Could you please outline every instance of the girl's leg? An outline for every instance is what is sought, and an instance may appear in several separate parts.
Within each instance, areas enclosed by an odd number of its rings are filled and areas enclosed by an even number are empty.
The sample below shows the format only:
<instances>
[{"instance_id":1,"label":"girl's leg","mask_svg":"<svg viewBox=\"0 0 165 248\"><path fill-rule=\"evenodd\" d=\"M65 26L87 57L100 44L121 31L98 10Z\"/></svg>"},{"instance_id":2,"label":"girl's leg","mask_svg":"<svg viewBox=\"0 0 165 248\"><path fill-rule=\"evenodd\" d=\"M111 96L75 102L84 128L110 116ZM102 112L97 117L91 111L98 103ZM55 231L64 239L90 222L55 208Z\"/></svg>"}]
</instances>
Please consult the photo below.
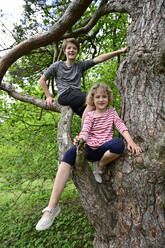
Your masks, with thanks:
<instances>
[{"instance_id":1,"label":"girl's leg","mask_svg":"<svg viewBox=\"0 0 165 248\"><path fill-rule=\"evenodd\" d=\"M44 214L43 215L39 221L36 226L36 230L38 230L39 231L48 229L53 223L55 218L60 212L61 210L58 204L59 199L67 181L70 175L71 167L70 165L65 162L62 162L60 165L55 179L53 188L51 196L48 207L47 207L43 210Z\"/></svg>"},{"instance_id":2,"label":"girl's leg","mask_svg":"<svg viewBox=\"0 0 165 248\"><path fill-rule=\"evenodd\" d=\"M121 155L124 150L124 143L121 139L117 138L115 138L105 143L97 150L99 151L96 151L101 158L98 159L98 162L95 162L94 173L93 171L96 181L100 183L102 182L102 179L100 175L103 174L103 171L106 165L107 165L111 162L116 159ZM96 158L98 157L96 156L95 156Z\"/></svg>"},{"instance_id":3,"label":"girl's leg","mask_svg":"<svg viewBox=\"0 0 165 248\"><path fill-rule=\"evenodd\" d=\"M51 195L48 206L50 208L55 208L57 205L62 192L70 175L71 170L71 166L67 163L62 161L58 169L54 183ZM48 212L45 212L43 216L48 216L52 213Z\"/></svg>"},{"instance_id":4,"label":"girl's leg","mask_svg":"<svg viewBox=\"0 0 165 248\"><path fill-rule=\"evenodd\" d=\"M98 183L102 183L102 179L101 174L103 174L105 166L111 162L116 159L121 155L119 154L111 153L110 151L106 151L100 161L96 162L94 162L94 170L93 172L95 179Z\"/></svg>"},{"instance_id":5,"label":"girl's leg","mask_svg":"<svg viewBox=\"0 0 165 248\"><path fill-rule=\"evenodd\" d=\"M99 170L103 170L105 166L111 162L116 159L123 153L125 146L123 140L119 138L115 138L107 142L100 147L100 149L103 153L103 155L99 162L99 166L98 164Z\"/></svg>"},{"instance_id":6,"label":"girl's leg","mask_svg":"<svg viewBox=\"0 0 165 248\"><path fill-rule=\"evenodd\" d=\"M67 181L70 175L71 169L75 162L76 156L76 147L74 144L70 149L66 151L58 169L54 183L53 188L49 202L48 207L53 208L55 208L58 203L59 199ZM50 212L46 212L45 211L44 216L49 216L50 214Z\"/></svg>"},{"instance_id":7,"label":"girl's leg","mask_svg":"<svg viewBox=\"0 0 165 248\"><path fill-rule=\"evenodd\" d=\"M52 225L55 218L60 212L61 210L58 204L58 202L63 190L70 175L71 169L75 162L76 154L76 146L72 146L64 155L62 162L61 162L57 172L53 187L53 188L49 202L48 207L45 208L42 212L44 213L40 220L39 221L36 226L36 230L43 230L47 229Z\"/></svg>"},{"instance_id":8,"label":"girl's leg","mask_svg":"<svg viewBox=\"0 0 165 248\"><path fill-rule=\"evenodd\" d=\"M119 154L109 152L111 151L106 151L100 161L99 160L98 168L100 171L104 171L103 170L107 164L108 164L119 157L121 155Z\"/></svg>"}]
</instances>

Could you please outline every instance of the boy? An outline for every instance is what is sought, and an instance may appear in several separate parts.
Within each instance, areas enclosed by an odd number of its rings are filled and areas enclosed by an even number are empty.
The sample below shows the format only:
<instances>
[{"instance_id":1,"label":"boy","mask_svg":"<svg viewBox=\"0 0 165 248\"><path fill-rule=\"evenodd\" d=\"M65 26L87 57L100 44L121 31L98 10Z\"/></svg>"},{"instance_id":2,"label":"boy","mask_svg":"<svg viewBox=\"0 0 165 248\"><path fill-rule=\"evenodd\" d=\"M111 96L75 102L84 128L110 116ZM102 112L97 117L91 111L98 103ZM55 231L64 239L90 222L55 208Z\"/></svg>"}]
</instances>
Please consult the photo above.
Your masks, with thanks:
<instances>
[{"instance_id":1,"label":"boy","mask_svg":"<svg viewBox=\"0 0 165 248\"><path fill-rule=\"evenodd\" d=\"M81 91L81 77L83 72L97 64L107 60L115 56L125 52L127 48L123 48L119 50L101 55L93 59L88 60L81 62L75 62L80 47L78 42L73 38L69 38L64 41L62 46L65 56L66 54L66 62L58 61L51 65L43 75L41 76L40 81L41 85L46 96L46 104L49 108L53 103L54 99L51 95L46 84L46 82L49 78L53 76L55 78L56 84L58 91L58 100L59 104L64 105L69 105L73 110L77 114L81 117L86 115L87 112L92 110L92 106L86 106L85 102L86 100L86 93Z\"/></svg>"}]
</instances>

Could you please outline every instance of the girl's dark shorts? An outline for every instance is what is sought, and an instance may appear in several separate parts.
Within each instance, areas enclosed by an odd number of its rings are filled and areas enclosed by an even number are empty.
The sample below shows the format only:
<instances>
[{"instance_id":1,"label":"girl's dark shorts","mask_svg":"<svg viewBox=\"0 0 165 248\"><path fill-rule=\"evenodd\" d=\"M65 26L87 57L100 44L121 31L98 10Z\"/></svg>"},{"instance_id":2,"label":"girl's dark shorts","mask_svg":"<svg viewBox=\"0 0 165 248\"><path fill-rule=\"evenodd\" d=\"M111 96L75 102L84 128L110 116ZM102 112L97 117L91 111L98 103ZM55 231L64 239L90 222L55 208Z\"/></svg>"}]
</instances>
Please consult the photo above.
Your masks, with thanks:
<instances>
[{"instance_id":1,"label":"girl's dark shorts","mask_svg":"<svg viewBox=\"0 0 165 248\"><path fill-rule=\"evenodd\" d=\"M70 88L68 89L58 97L58 100L59 104L64 105L69 105L73 110L73 111L81 117L85 109L86 95L86 93L85 92L81 92L81 90L77 89Z\"/></svg>"},{"instance_id":2,"label":"girl's dark shorts","mask_svg":"<svg viewBox=\"0 0 165 248\"><path fill-rule=\"evenodd\" d=\"M118 138L114 138L107 142L106 142L102 145L96 150L92 150L88 145L86 145L87 155L87 159L90 161L98 161L103 157L104 153L108 150L112 153L121 154L123 153L125 146L125 145L122 139ZM62 161L67 163L72 166L74 166L76 158L76 152L77 148L74 144L70 149L66 151L63 157Z\"/></svg>"}]
</instances>

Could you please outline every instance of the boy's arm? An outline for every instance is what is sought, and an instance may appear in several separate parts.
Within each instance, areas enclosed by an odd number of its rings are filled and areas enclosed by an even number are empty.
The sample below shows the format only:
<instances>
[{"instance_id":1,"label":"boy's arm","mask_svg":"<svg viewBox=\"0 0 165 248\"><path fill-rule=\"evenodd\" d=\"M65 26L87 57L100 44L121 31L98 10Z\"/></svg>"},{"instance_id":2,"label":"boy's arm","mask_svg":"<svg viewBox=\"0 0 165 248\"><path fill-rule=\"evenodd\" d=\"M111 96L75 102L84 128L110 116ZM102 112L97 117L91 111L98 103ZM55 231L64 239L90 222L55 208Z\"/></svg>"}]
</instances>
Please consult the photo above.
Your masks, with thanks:
<instances>
[{"instance_id":1,"label":"boy's arm","mask_svg":"<svg viewBox=\"0 0 165 248\"><path fill-rule=\"evenodd\" d=\"M113 57L122 53L126 52L127 48L127 47L120 49L116 51L111 52L104 54L100 55L92 60L95 62L93 63L97 64L105 61Z\"/></svg>"},{"instance_id":2,"label":"boy's arm","mask_svg":"<svg viewBox=\"0 0 165 248\"><path fill-rule=\"evenodd\" d=\"M122 134L123 136L127 142L127 147L130 152L134 155L134 154L139 155L140 153L141 152L142 152L141 148L134 142L130 135L128 131L124 131Z\"/></svg>"},{"instance_id":3,"label":"boy's arm","mask_svg":"<svg viewBox=\"0 0 165 248\"><path fill-rule=\"evenodd\" d=\"M46 96L46 101L45 101L47 106L49 106L47 107L51 106L54 101L54 98L52 97L46 84L47 78L46 79L45 75L42 75L40 79L40 82L43 90Z\"/></svg>"}]
</instances>

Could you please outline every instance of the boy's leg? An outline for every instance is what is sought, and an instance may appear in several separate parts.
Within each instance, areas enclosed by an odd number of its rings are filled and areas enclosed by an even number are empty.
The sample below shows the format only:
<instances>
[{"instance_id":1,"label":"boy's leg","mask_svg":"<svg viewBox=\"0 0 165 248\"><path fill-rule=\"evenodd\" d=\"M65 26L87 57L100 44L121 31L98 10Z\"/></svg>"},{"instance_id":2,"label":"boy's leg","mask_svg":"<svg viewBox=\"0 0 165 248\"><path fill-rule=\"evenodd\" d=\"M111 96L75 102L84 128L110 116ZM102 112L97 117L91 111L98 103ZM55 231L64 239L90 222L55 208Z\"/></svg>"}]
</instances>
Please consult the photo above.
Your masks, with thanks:
<instances>
[{"instance_id":1,"label":"boy's leg","mask_svg":"<svg viewBox=\"0 0 165 248\"><path fill-rule=\"evenodd\" d=\"M68 88L63 94L59 96L58 100L59 104L64 105L68 105L72 108L75 113L81 117L86 107L85 100L86 102L86 93L81 91L80 89L76 89Z\"/></svg>"},{"instance_id":2,"label":"boy's leg","mask_svg":"<svg viewBox=\"0 0 165 248\"><path fill-rule=\"evenodd\" d=\"M71 109L72 108L75 113L81 117L82 117L84 111L86 107L86 103L85 105L86 99L86 92L81 92L81 90L75 89L73 89L70 95L71 100L69 106L70 104Z\"/></svg>"}]
</instances>

